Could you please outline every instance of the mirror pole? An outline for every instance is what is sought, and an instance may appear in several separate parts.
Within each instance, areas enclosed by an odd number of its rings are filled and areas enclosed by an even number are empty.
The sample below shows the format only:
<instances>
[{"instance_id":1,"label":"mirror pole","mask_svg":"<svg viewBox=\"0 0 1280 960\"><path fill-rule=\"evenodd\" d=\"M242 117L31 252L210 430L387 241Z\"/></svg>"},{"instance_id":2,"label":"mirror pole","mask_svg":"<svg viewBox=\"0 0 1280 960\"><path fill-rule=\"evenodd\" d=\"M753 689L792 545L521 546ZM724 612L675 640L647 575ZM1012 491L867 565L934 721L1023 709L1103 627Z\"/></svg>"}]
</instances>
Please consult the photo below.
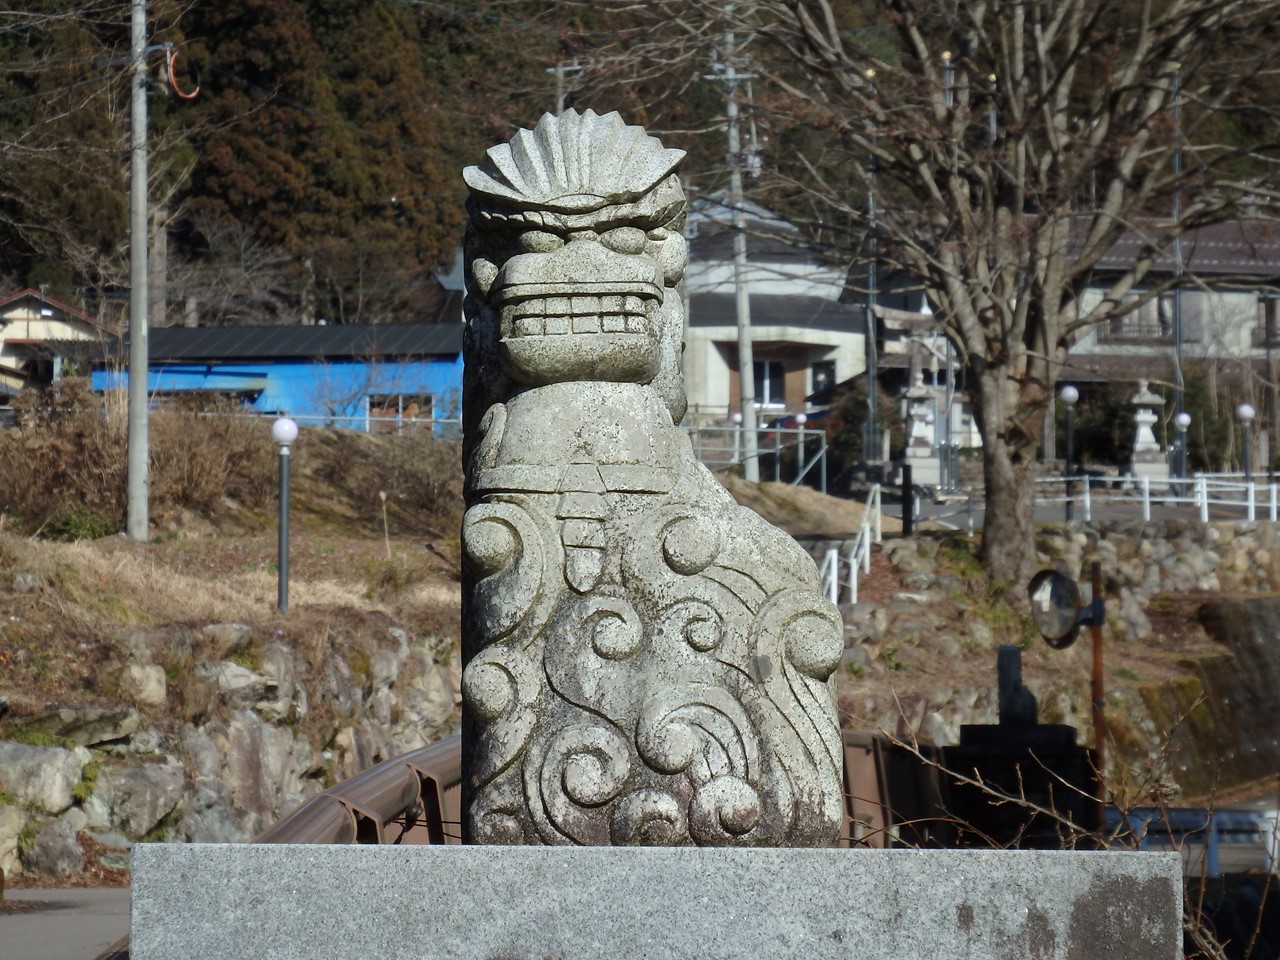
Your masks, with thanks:
<instances>
[{"instance_id":1,"label":"mirror pole","mask_svg":"<svg viewBox=\"0 0 1280 960\"><path fill-rule=\"evenodd\" d=\"M1090 619L1093 664L1092 669L1092 719L1094 730L1098 803L1098 829L1100 834L1104 826L1106 794L1104 749L1105 739L1102 623L1104 619L1102 607L1102 564L1098 561L1093 561L1091 570L1092 584L1092 601L1090 605L1095 614Z\"/></svg>"}]
</instances>

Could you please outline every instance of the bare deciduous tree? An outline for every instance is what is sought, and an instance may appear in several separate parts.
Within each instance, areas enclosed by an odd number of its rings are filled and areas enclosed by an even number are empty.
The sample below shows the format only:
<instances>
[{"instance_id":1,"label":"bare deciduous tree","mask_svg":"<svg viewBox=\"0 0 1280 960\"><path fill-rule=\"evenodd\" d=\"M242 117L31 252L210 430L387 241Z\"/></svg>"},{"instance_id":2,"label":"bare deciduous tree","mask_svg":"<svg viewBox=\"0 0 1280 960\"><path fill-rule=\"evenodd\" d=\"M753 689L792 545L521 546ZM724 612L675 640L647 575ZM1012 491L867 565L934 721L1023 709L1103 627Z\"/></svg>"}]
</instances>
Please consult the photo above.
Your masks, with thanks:
<instances>
[{"instance_id":1,"label":"bare deciduous tree","mask_svg":"<svg viewBox=\"0 0 1280 960\"><path fill-rule=\"evenodd\" d=\"M1033 565L1033 470L1058 370L1071 347L1097 323L1145 303L1162 288L1147 272L1178 235L1197 226L1243 216L1267 216L1280 201L1275 55L1280 37L1280 5L1267 0L841 0L671 0L625 5L629 17L653 13L649 33L669 32L676 50L707 36L709 23L747 39L757 104L766 100L774 115L774 163L795 198L807 199L826 224L846 224L850 251L873 230L882 274L895 270L921 286L966 371L983 439L986 495L984 558L997 581L1020 583ZM1139 234L1133 261L1096 304L1081 302L1099 261L1124 234Z\"/></svg>"}]
</instances>

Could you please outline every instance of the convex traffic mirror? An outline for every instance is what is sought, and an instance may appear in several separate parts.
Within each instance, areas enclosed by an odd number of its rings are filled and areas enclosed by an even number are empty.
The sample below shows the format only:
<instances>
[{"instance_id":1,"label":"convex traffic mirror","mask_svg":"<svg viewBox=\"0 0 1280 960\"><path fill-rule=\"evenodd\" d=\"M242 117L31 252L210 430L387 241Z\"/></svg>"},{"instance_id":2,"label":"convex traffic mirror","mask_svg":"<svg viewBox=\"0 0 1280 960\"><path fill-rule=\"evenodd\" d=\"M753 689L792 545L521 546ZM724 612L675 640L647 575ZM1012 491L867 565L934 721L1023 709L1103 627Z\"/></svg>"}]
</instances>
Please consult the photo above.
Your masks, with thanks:
<instances>
[{"instance_id":1,"label":"convex traffic mirror","mask_svg":"<svg viewBox=\"0 0 1280 960\"><path fill-rule=\"evenodd\" d=\"M1063 649L1072 645L1075 641L1080 623L1081 603L1078 587L1073 579L1057 571L1045 570L1036 574L1030 582L1028 589L1033 619L1038 630L1048 645L1055 649Z\"/></svg>"}]
</instances>

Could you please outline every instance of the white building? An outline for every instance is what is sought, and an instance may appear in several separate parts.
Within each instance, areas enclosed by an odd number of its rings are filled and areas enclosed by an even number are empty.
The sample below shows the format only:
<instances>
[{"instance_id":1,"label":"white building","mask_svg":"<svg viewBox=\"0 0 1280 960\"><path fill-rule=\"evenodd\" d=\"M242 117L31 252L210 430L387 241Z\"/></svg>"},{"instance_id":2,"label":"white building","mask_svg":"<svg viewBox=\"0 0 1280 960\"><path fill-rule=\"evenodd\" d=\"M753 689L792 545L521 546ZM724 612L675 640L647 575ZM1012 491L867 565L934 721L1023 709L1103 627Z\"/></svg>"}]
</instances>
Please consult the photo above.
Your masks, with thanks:
<instances>
[{"instance_id":1,"label":"white building","mask_svg":"<svg viewBox=\"0 0 1280 960\"><path fill-rule=\"evenodd\" d=\"M75 308L44 295L39 290L25 289L0 299L0 398L16 396L28 385L49 383L61 377L68 358L99 352L103 343L116 340L119 335L116 329Z\"/></svg>"},{"instance_id":2,"label":"white building","mask_svg":"<svg viewBox=\"0 0 1280 960\"><path fill-rule=\"evenodd\" d=\"M747 273L757 406L764 417L808 410L805 398L815 391L853 377L865 368L865 307L840 302L845 290L845 267L822 259L806 246L800 231L768 211L749 203L744 205L748 261ZM686 275L687 321L684 372L691 419L723 419L739 407L738 338L731 210L722 203L705 198L692 204L687 227L691 256Z\"/></svg>"}]
</instances>

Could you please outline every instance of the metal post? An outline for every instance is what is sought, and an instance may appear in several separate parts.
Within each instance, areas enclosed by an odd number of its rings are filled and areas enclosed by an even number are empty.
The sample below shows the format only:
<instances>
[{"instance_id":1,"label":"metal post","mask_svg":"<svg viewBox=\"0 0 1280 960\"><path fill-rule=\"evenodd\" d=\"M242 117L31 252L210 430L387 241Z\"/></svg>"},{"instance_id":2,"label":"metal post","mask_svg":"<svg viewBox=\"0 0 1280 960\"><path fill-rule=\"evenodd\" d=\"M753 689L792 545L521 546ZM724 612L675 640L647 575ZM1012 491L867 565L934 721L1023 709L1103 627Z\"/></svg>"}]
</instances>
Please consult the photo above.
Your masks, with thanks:
<instances>
[{"instance_id":1,"label":"metal post","mask_svg":"<svg viewBox=\"0 0 1280 960\"><path fill-rule=\"evenodd\" d=\"M290 486L290 447L285 445L280 447L279 456L279 504L278 527L278 610L285 613L288 609L289 565L289 508Z\"/></svg>"},{"instance_id":2,"label":"metal post","mask_svg":"<svg viewBox=\"0 0 1280 960\"><path fill-rule=\"evenodd\" d=\"M913 531L915 498L914 500L912 477L912 468L910 464L904 464L901 469L902 525L902 532L904 536L911 536Z\"/></svg>"},{"instance_id":3,"label":"metal post","mask_svg":"<svg viewBox=\"0 0 1280 960\"><path fill-rule=\"evenodd\" d=\"M825 429L820 434L820 457L821 461L819 477L820 477L820 493L827 494L828 466L827 452L828 448L827 435ZM1274 500L1275 486L1273 483L1273 514L1274 512Z\"/></svg>"},{"instance_id":4,"label":"metal post","mask_svg":"<svg viewBox=\"0 0 1280 960\"><path fill-rule=\"evenodd\" d=\"M288 611L289 563L289 518L291 446L298 436L298 425L286 416L275 421L272 426L272 437L279 447L279 501L278 524L278 594L277 609L282 612Z\"/></svg>"},{"instance_id":5,"label":"metal post","mask_svg":"<svg viewBox=\"0 0 1280 960\"><path fill-rule=\"evenodd\" d=\"M148 211L146 25L146 0L133 0L131 12L131 58L132 64L130 202L130 268L129 371L127 405L127 536L136 541L147 541L149 532L149 499L148 478L149 456L148 427L148 285L149 281L147 245Z\"/></svg>"},{"instance_id":6,"label":"metal post","mask_svg":"<svg viewBox=\"0 0 1280 960\"><path fill-rule=\"evenodd\" d=\"M1151 516L1150 478L1144 475L1141 479L1142 501L1142 518L1144 522L1150 522Z\"/></svg>"},{"instance_id":7,"label":"metal post","mask_svg":"<svg viewBox=\"0 0 1280 960\"><path fill-rule=\"evenodd\" d=\"M1092 676L1091 680L1092 714L1098 783L1099 829L1102 827L1106 796L1105 775L1105 710L1103 664L1102 611L1101 602L1103 596L1102 567L1100 561L1093 561L1091 570L1092 590L1092 602L1095 606L1095 613L1091 620L1092 658Z\"/></svg>"},{"instance_id":8,"label":"metal post","mask_svg":"<svg viewBox=\"0 0 1280 960\"><path fill-rule=\"evenodd\" d=\"M1243 451L1246 506L1246 516L1249 521L1253 521L1255 517L1255 505L1254 488L1252 480L1252 451L1251 424L1256 414L1255 408L1247 402L1239 405L1236 411L1241 422L1241 435Z\"/></svg>"},{"instance_id":9,"label":"metal post","mask_svg":"<svg viewBox=\"0 0 1280 960\"><path fill-rule=\"evenodd\" d=\"M1066 492L1065 520L1068 524L1073 521L1074 507L1074 486L1072 465L1073 461L1073 404L1067 404L1066 413L1066 457L1065 472L1066 478L1065 482Z\"/></svg>"},{"instance_id":10,"label":"metal post","mask_svg":"<svg viewBox=\"0 0 1280 960\"><path fill-rule=\"evenodd\" d=\"M798 449L795 484L799 485L803 480L805 474L806 440L806 430L807 416L803 413L799 413L796 418L798 429Z\"/></svg>"}]
</instances>

